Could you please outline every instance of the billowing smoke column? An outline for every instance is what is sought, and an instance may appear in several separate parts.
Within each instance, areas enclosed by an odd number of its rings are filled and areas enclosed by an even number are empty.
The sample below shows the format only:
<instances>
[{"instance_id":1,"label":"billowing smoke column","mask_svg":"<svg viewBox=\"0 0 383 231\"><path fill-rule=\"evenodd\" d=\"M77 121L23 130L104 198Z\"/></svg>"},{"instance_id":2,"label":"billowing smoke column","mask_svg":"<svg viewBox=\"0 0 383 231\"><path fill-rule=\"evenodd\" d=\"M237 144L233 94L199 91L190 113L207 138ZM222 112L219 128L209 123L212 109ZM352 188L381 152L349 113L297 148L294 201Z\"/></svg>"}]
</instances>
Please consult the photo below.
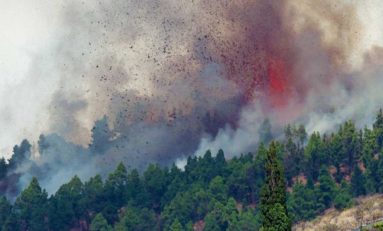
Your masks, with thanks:
<instances>
[{"instance_id":1,"label":"billowing smoke column","mask_svg":"<svg viewBox=\"0 0 383 231\"><path fill-rule=\"evenodd\" d=\"M13 167L10 174L22 187L34 174L51 193L76 173L84 179L97 173L106 174L121 160L129 167L142 169L149 163L169 164L177 160L181 164L184 157L194 154L199 155L210 149L215 152L222 147L228 157L253 150L262 139L262 129L271 122L275 136L288 123L304 123L309 130L327 131L347 119L354 119L360 124L368 123L372 114L382 105L383 94L378 90L383 88L380 65L382 50L371 34L376 28L369 28L363 19L373 20L376 13L370 9L383 9L372 1L366 4L351 1L257 0L228 1L224 0L159 0L117 0L109 2L87 2L69 1L57 6L59 19L48 47L40 56L49 58L36 59L29 75L29 81L43 79L50 84L41 102L39 114L48 115L40 129L28 138L35 142L26 152L32 154ZM13 188L2 186L11 195ZM35 138L43 131L46 135Z\"/></svg>"}]
</instances>

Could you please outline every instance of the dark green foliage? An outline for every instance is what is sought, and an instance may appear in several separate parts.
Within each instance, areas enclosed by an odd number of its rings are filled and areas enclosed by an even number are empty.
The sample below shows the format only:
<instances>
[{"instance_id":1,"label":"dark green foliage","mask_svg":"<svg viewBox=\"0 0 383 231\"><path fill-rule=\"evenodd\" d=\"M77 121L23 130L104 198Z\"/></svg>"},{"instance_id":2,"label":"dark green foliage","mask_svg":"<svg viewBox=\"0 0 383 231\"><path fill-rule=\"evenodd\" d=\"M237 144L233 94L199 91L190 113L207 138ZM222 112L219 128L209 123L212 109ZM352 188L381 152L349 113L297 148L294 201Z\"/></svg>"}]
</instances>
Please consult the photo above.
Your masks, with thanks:
<instances>
[{"instance_id":1,"label":"dark green foliage","mask_svg":"<svg viewBox=\"0 0 383 231\"><path fill-rule=\"evenodd\" d=\"M218 201L223 202L227 200L227 187L222 177L220 176L216 176L218 177L213 178L209 185L209 189L208 189L214 199Z\"/></svg>"},{"instance_id":2,"label":"dark green foliage","mask_svg":"<svg viewBox=\"0 0 383 231\"><path fill-rule=\"evenodd\" d=\"M135 169L133 169L128 176L127 187L127 197L129 200L129 204L133 205L134 206L145 206L149 203L148 202L147 198L148 196L144 187L143 181L140 178L138 171Z\"/></svg>"},{"instance_id":3,"label":"dark green foliage","mask_svg":"<svg viewBox=\"0 0 383 231\"><path fill-rule=\"evenodd\" d=\"M189 192L184 192L186 193L181 193L176 196L164 209L163 214L162 213L165 223L165 227L169 226L173 221L177 219L182 224L186 224L190 220L193 218L197 220L202 217L198 216L197 218L192 217L196 215L194 211L196 210L195 207L197 207L191 193ZM202 211L203 215L207 211Z\"/></svg>"},{"instance_id":4,"label":"dark green foliage","mask_svg":"<svg viewBox=\"0 0 383 231\"><path fill-rule=\"evenodd\" d=\"M123 206L127 201L127 190L128 174L126 169L123 163L119 163L115 171L110 174L105 182L105 191L108 198L112 201L114 206L119 207Z\"/></svg>"},{"instance_id":5,"label":"dark green foliage","mask_svg":"<svg viewBox=\"0 0 383 231\"><path fill-rule=\"evenodd\" d=\"M298 183L294 185L292 192L289 196L288 203L289 211L294 221L307 220L313 219L317 214L318 206L316 202L316 195L313 187L309 185L310 184L305 185L301 183Z\"/></svg>"},{"instance_id":6,"label":"dark green foliage","mask_svg":"<svg viewBox=\"0 0 383 231\"><path fill-rule=\"evenodd\" d=\"M239 214L238 217L238 221L230 225L231 230L246 231L258 230L259 228L259 220L255 215L254 217L254 212L250 210L251 211L245 211Z\"/></svg>"},{"instance_id":7,"label":"dark green foliage","mask_svg":"<svg viewBox=\"0 0 383 231\"><path fill-rule=\"evenodd\" d=\"M383 147L383 113L382 109L380 109L378 115L377 113L376 119L373 125L373 129L374 135L375 133L377 148L378 146L379 150Z\"/></svg>"},{"instance_id":8,"label":"dark green foliage","mask_svg":"<svg viewBox=\"0 0 383 231\"><path fill-rule=\"evenodd\" d=\"M226 205L219 202L216 202L213 207L211 211L206 215L205 220L205 230L234 230L237 228L239 220L239 214L237 209L235 199L231 198L227 201Z\"/></svg>"},{"instance_id":9,"label":"dark green foliage","mask_svg":"<svg viewBox=\"0 0 383 231\"><path fill-rule=\"evenodd\" d=\"M80 179L76 175L67 184L62 185L56 193L54 197L50 198L49 204L50 206L50 227L56 230L67 230L76 224L77 221L85 215L85 207L83 203L83 185Z\"/></svg>"},{"instance_id":10,"label":"dark green foliage","mask_svg":"<svg viewBox=\"0 0 383 231\"><path fill-rule=\"evenodd\" d=\"M265 173L266 177L264 186L262 187L261 196L261 207L260 207L262 218L262 230L273 230L278 231L291 230L291 224L289 218L287 214L286 197L285 178L282 167L281 162L278 158L277 153L277 143L273 142L270 145L269 150L267 154L265 166Z\"/></svg>"},{"instance_id":11,"label":"dark green foliage","mask_svg":"<svg viewBox=\"0 0 383 231\"><path fill-rule=\"evenodd\" d=\"M373 228L378 231L382 231L383 229L383 222L381 221L378 222L373 225Z\"/></svg>"},{"instance_id":12,"label":"dark green foliage","mask_svg":"<svg viewBox=\"0 0 383 231\"><path fill-rule=\"evenodd\" d=\"M370 164L369 168L367 168L366 172L365 170L366 180L365 186L367 194L372 194L377 192L377 182L379 182L379 180L377 177L377 161L372 161Z\"/></svg>"},{"instance_id":13,"label":"dark green foliage","mask_svg":"<svg viewBox=\"0 0 383 231\"><path fill-rule=\"evenodd\" d=\"M14 207L14 211L18 220L18 222L22 229L25 230L38 231L47 230L46 218L47 214L47 193L43 190L41 188L36 178L33 178L30 184L21 194L16 200Z\"/></svg>"},{"instance_id":14,"label":"dark green foliage","mask_svg":"<svg viewBox=\"0 0 383 231\"><path fill-rule=\"evenodd\" d=\"M104 180L99 174L83 182L76 175L48 199L45 191L40 188L37 179L33 178L30 184L18 197L13 205L3 197L0 197L0 230L59 230L82 229L127 231L125 230L190 230L205 223L205 230L226 230L230 231L251 230L290 230L292 221L309 220L331 207L341 210L350 207L353 202L352 197L383 192L383 115L380 111L372 128L357 129L352 121L347 121L334 133L321 136L318 132L314 132L307 141L307 134L303 126L288 125L285 130L285 139L278 143L271 141L271 125L269 121L265 121L262 126L262 140L266 143L271 142L268 150L262 142L254 154L248 153L226 160L222 149L214 156L209 150L202 156L188 157L184 171L173 165L168 168L157 165L150 165L143 171L127 169L122 162ZM30 164L30 144L25 140L19 146L15 146L13 155L8 164L4 159L0 159L0 193L10 197L9 182L17 176L15 170L24 164ZM46 148L45 138L41 135L38 148ZM98 134L94 131L93 137L103 141L102 133ZM99 127L107 128L107 124L100 121ZM94 151L102 147L93 146ZM285 188L289 187L288 198Z\"/></svg>"},{"instance_id":15,"label":"dark green foliage","mask_svg":"<svg viewBox=\"0 0 383 231\"><path fill-rule=\"evenodd\" d=\"M346 181L342 181L341 185L334 200L334 207L339 210L341 210L350 207L352 204L352 196L350 192L350 186Z\"/></svg>"},{"instance_id":16,"label":"dark green foliage","mask_svg":"<svg viewBox=\"0 0 383 231\"><path fill-rule=\"evenodd\" d=\"M322 166L318 180L319 184L316 188L316 192L318 196L317 199L322 211L327 208L328 208L332 205L334 198L336 195L336 185L333 179L330 175L326 167Z\"/></svg>"},{"instance_id":17,"label":"dark green foliage","mask_svg":"<svg viewBox=\"0 0 383 231\"><path fill-rule=\"evenodd\" d=\"M179 219L175 219L171 226L170 225L169 231L182 231L184 230L182 225L181 224L178 220Z\"/></svg>"},{"instance_id":18,"label":"dark green foliage","mask_svg":"<svg viewBox=\"0 0 383 231\"><path fill-rule=\"evenodd\" d=\"M361 153L362 157L361 158L363 162L366 167L369 167L371 161L373 160L375 152L378 150L376 140L376 136L373 131L367 128L365 128L363 133L362 148Z\"/></svg>"},{"instance_id":19,"label":"dark green foliage","mask_svg":"<svg viewBox=\"0 0 383 231\"><path fill-rule=\"evenodd\" d=\"M290 219L287 214L286 211L285 207L283 205L279 203L275 203L268 208L269 209L264 216L263 220L263 225L261 228L262 231L284 231L291 230L291 224ZM272 222L273 223L269 223L264 221L266 219Z\"/></svg>"},{"instance_id":20,"label":"dark green foliage","mask_svg":"<svg viewBox=\"0 0 383 231\"><path fill-rule=\"evenodd\" d=\"M359 166L356 165L354 168L352 175L351 184L353 195L356 196L364 195L366 194L366 190L365 187L366 183L365 178L362 172L359 167Z\"/></svg>"},{"instance_id":21,"label":"dark green foliage","mask_svg":"<svg viewBox=\"0 0 383 231\"><path fill-rule=\"evenodd\" d=\"M9 158L9 167L13 169L17 167L17 166L30 158L31 151L30 153L31 144L26 140L23 140L20 145L18 145L14 146L13 150L13 154L11 158L10 160Z\"/></svg>"},{"instance_id":22,"label":"dark green foliage","mask_svg":"<svg viewBox=\"0 0 383 231\"><path fill-rule=\"evenodd\" d=\"M267 153L267 150L263 143L261 143L256 154L254 162L254 188L254 194L255 200L260 201L256 199L259 198L260 198L260 190L263 185L265 180L265 176L264 169Z\"/></svg>"},{"instance_id":23,"label":"dark green foliage","mask_svg":"<svg viewBox=\"0 0 383 231\"><path fill-rule=\"evenodd\" d=\"M162 170L158 165L150 165L144 173L144 184L145 188L148 193L148 202L151 207L157 211L161 208L161 204L160 203L163 196L165 192L166 180L165 174Z\"/></svg>"},{"instance_id":24,"label":"dark green foliage","mask_svg":"<svg viewBox=\"0 0 383 231\"><path fill-rule=\"evenodd\" d=\"M98 213L93 219L90 225L90 231L112 231L112 227L108 224L106 220L102 215L101 213Z\"/></svg>"},{"instance_id":25,"label":"dark green foliage","mask_svg":"<svg viewBox=\"0 0 383 231\"><path fill-rule=\"evenodd\" d=\"M383 180L383 154L378 153L374 155L373 159L369 161L369 164L366 170L366 189L367 193L382 193L383 191L383 184L382 186Z\"/></svg>"},{"instance_id":26,"label":"dark green foliage","mask_svg":"<svg viewBox=\"0 0 383 231\"><path fill-rule=\"evenodd\" d=\"M185 192L180 193L164 208L163 215L165 226L170 225L176 218L180 221L182 225L186 225L190 220L197 221L203 219L204 217L212 207L215 201L212 194L208 191L204 190L200 185L196 184L189 190Z\"/></svg>"},{"instance_id":27,"label":"dark green foliage","mask_svg":"<svg viewBox=\"0 0 383 231\"><path fill-rule=\"evenodd\" d=\"M375 184L376 182L376 191L379 193L383 193L383 155L381 152L378 156L377 166L376 175Z\"/></svg>"},{"instance_id":28,"label":"dark green foliage","mask_svg":"<svg viewBox=\"0 0 383 231\"><path fill-rule=\"evenodd\" d=\"M84 186L83 187L83 197L81 201L83 205L87 211L87 213L93 212L97 213L101 212L104 206L105 206L104 193L104 185L102 179L100 175L96 175L96 176L89 179L89 181L85 182Z\"/></svg>"},{"instance_id":29,"label":"dark green foliage","mask_svg":"<svg viewBox=\"0 0 383 231\"><path fill-rule=\"evenodd\" d=\"M2 230L3 231L15 231L20 230L21 223L18 217L13 213L11 213L8 217L4 224L1 226Z\"/></svg>"},{"instance_id":30,"label":"dark green foliage","mask_svg":"<svg viewBox=\"0 0 383 231\"><path fill-rule=\"evenodd\" d=\"M283 158L285 173L288 184L291 185L292 183L292 177L296 176L303 172L305 163L304 162L304 150L303 146L307 138L307 134L304 127L301 125L298 127L288 125L285 130L285 140L286 138L285 147L285 152Z\"/></svg>"},{"instance_id":31,"label":"dark green foliage","mask_svg":"<svg viewBox=\"0 0 383 231\"><path fill-rule=\"evenodd\" d=\"M8 167L4 158L0 158L0 181L4 178L6 177L7 173L7 167Z\"/></svg>"},{"instance_id":32,"label":"dark green foliage","mask_svg":"<svg viewBox=\"0 0 383 231\"><path fill-rule=\"evenodd\" d=\"M325 156L324 155L324 146L321 138L319 134L320 133L314 133L311 135L305 150L305 157L307 160L307 175L312 178L312 179L317 180L319 173L320 165L325 164L330 160Z\"/></svg>"},{"instance_id":33,"label":"dark green foliage","mask_svg":"<svg viewBox=\"0 0 383 231\"><path fill-rule=\"evenodd\" d=\"M228 164L228 169L231 174L227 178L226 184L227 184L230 196L234 197L236 200L245 202L246 203L253 203L255 200L255 194L257 193L256 182L258 177L262 177L262 183L264 177L256 175L256 169L250 160L243 158L233 158Z\"/></svg>"},{"instance_id":34,"label":"dark green foliage","mask_svg":"<svg viewBox=\"0 0 383 231\"><path fill-rule=\"evenodd\" d=\"M342 127L341 125L340 131L337 133L340 135L341 143L341 149L337 156L337 162L340 164L344 164L350 167L351 171L352 170L355 162L356 157L358 157L358 153L360 153L361 144L359 142L357 131L356 132L355 126L352 121L346 121Z\"/></svg>"},{"instance_id":35,"label":"dark green foliage","mask_svg":"<svg viewBox=\"0 0 383 231\"><path fill-rule=\"evenodd\" d=\"M121 217L119 222L115 224L115 229L116 231L135 230L139 231L150 230L156 230L157 225L158 226L154 211L144 208L143 209L131 207L127 206L129 207L123 209L122 213L122 217Z\"/></svg>"},{"instance_id":36,"label":"dark green foliage","mask_svg":"<svg viewBox=\"0 0 383 231\"><path fill-rule=\"evenodd\" d=\"M185 190L186 183L183 177L183 172L173 164L173 165L168 174L166 174L167 178L166 182L168 183L167 186L165 194L164 192L164 196L162 199L162 205L166 205L175 197L178 192L183 191L184 188Z\"/></svg>"},{"instance_id":37,"label":"dark green foliage","mask_svg":"<svg viewBox=\"0 0 383 231\"><path fill-rule=\"evenodd\" d=\"M300 147L297 143L293 142L293 138L289 138L286 143L285 146L284 165L286 177L288 181L288 184L291 185L292 183L292 177L299 175L303 170L304 162L303 164L304 157L303 148Z\"/></svg>"},{"instance_id":38,"label":"dark green foliage","mask_svg":"<svg viewBox=\"0 0 383 231\"><path fill-rule=\"evenodd\" d=\"M1 196L0 199L0 230L2 230L1 228L6 222L10 215L12 211L12 207L10 203L9 203L5 197Z\"/></svg>"}]
</instances>

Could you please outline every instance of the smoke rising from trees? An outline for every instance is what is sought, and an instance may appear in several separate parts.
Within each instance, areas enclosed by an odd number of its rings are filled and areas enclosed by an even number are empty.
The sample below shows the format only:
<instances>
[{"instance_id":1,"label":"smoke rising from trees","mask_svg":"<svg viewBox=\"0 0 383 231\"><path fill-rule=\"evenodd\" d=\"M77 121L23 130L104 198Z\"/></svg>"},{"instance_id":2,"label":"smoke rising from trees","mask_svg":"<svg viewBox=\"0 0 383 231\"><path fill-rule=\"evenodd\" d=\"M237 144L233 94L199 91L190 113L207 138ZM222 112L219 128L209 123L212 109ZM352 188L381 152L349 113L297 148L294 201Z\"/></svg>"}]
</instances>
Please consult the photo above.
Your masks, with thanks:
<instances>
[{"instance_id":1,"label":"smoke rising from trees","mask_svg":"<svg viewBox=\"0 0 383 231\"><path fill-rule=\"evenodd\" d=\"M377 34L383 27L379 22L383 6L377 1L358 2L354 1L333 1L309 2L300 0L288 1L245 0L235 1L176 1L172 0L154 1L138 1L89 2L67 1L63 3L51 3L35 0L30 14L37 26L37 30L23 34L13 34L14 38L23 37L30 38L19 42L10 37L7 41L15 41L15 50L0 46L5 58L11 49L16 56L28 60L22 65L11 60L7 68L1 67L1 75L16 76L8 71L19 69L17 81L8 76L0 90L0 126L5 131L0 137L0 144L9 147L25 138L31 141L31 160L16 166L13 173L21 175L21 186L34 175L40 176L42 186L52 192L75 173L84 178L94 175L95 171L108 172L121 160L132 168L142 168L151 162L167 164L193 154L199 155L211 148L213 153L222 147L229 157L254 150L260 140L265 139L265 128L278 137L286 123L304 124L309 132L316 131L325 132L348 119L353 119L359 124L369 124L373 118L365 117L381 107L383 80L381 76L382 42ZM24 3L7 7L11 13ZM4 29L23 27L15 23ZM274 127L268 129L267 118ZM11 154L8 148L3 155Z\"/></svg>"}]
</instances>

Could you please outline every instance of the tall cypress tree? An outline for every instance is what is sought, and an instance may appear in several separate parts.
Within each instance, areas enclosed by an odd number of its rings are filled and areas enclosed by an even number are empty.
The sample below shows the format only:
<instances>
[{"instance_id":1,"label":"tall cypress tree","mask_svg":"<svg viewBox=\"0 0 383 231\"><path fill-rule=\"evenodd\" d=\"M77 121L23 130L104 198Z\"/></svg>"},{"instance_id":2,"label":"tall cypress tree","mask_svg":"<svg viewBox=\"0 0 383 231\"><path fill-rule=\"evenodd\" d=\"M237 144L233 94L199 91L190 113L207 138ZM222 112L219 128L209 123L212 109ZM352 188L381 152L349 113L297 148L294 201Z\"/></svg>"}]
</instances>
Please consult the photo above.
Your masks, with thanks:
<instances>
[{"instance_id":1,"label":"tall cypress tree","mask_svg":"<svg viewBox=\"0 0 383 231\"><path fill-rule=\"evenodd\" d=\"M284 231L291 230L291 223L287 213L286 198L285 178L281 162L278 158L277 151L278 146L276 142L272 142L267 153L265 165L265 173L266 177L264 185L261 192L261 207L260 207L262 219L262 231Z\"/></svg>"}]
</instances>

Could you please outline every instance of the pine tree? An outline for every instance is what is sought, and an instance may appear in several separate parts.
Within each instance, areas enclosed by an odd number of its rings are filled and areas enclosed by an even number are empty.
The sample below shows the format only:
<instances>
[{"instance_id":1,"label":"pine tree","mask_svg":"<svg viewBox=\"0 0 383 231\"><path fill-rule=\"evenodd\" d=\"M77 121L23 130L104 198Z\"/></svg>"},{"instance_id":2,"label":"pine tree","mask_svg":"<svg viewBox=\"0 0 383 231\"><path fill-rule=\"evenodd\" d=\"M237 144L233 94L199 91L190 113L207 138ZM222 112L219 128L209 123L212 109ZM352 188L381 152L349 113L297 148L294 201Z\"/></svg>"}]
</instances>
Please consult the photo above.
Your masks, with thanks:
<instances>
[{"instance_id":1,"label":"pine tree","mask_svg":"<svg viewBox=\"0 0 383 231\"><path fill-rule=\"evenodd\" d=\"M272 142L267 153L266 161L265 166L265 172L266 176L265 183L262 189L261 194L261 207L260 207L262 218L262 230L267 231L284 231L291 230L291 223L288 216L287 212L286 201L286 197L285 178L281 162L278 158L277 153L277 148L278 146L276 142Z\"/></svg>"},{"instance_id":2,"label":"pine tree","mask_svg":"<svg viewBox=\"0 0 383 231\"><path fill-rule=\"evenodd\" d=\"M2 230L1 227L7 220L11 213L12 206L11 205L9 201L3 196L1 196L0 199L0 230Z\"/></svg>"},{"instance_id":3,"label":"pine tree","mask_svg":"<svg viewBox=\"0 0 383 231\"><path fill-rule=\"evenodd\" d=\"M217 154L215 158L214 175L217 176L224 176L225 174L226 161L225 158L224 153L222 149L220 149Z\"/></svg>"},{"instance_id":4,"label":"pine tree","mask_svg":"<svg viewBox=\"0 0 383 231\"><path fill-rule=\"evenodd\" d=\"M350 186L344 179L341 183L340 188L338 189L336 194L337 194L334 199L334 206L335 208L341 210L350 207L352 204L352 196L350 192Z\"/></svg>"},{"instance_id":5,"label":"pine tree","mask_svg":"<svg viewBox=\"0 0 383 231\"><path fill-rule=\"evenodd\" d=\"M165 175L161 168L157 165L150 164L147 168L143 175L144 175L143 179L145 188L149 195L149 197L148 201L152 207L153 208L158 211L160 211L159 210L161 206L160 201L162 196L163 196L166 184L165 179L166 181Z\"/></svg>"},{"instance_id":6,"label":"pine tree","mask_svg":"<svg viewBox=\"0 0 383 231\"><path fill-rule=\"evenodd\" d=\"M0 158L0 181L4 178L6 177L7 173L7 166L6 162L4 158Z\"/></svg>"},{"instance_id":7,"label":"pine tree","mask_svg":"<svg viewBox=\"0 0 383 231\"><path fill-rule=\"evenodd\" d=\"M366 194L365 183L366 185L364 174L363 176L362 172L357 164L354 168L352 175L351 182L351 186L354 197L355 196L365 195Z\"/></svg>"},{"instance_id":8,"label":"pine tree","mask_svg":"<svg viewBox=\"0 0 383 231\"><path fill-rule=\"evenodd\" d=\"M84 183L83 190L84 195L83 202L86 206L87 210L93 211L97 213L101 211L103 207L105 207L106 200L103 199L103 190L104 184L100 175L96 175L95 177L91 177L88 181Z\"/></svg>"},{"instance_id":9,"label":"pine tree","mask_svg":"<svg viewBox=\"0 0 383 231\"><path fill-rule=\"evenodd\" d=\"M11 158L9 160L8 166L10 169L14 169L18 166L23 162L29 160L31 152L31 144L27 141L29 140L23 140L20 145L18 145L14 146L13 150L13 154Z\"/></svg>"},{"instance_id":10,"label":"pine tree","mask_svg":"<svg viewBox=\"0 0 383 231\"><path fill-rule=\"evenodd\" d=\"M316 199L314 189L309 184L305 185L304 186L302 183L298 183L293 186L293 190L289 197L288 203L290 211L290 215L291 214L294 221L304 220L308 220L314 218L316 214Z\"/></svg>"},{"instance_id":11,"label":"pine tree","mask_svg":"<svg viewBox=\"0 0 383 231\"><path fill-rule=\"evenodd\" d=\"M226 201L227 193L227 188L224 182L224 179L220 176L216 176L218 177L213 178L210 183L208 188L210 193L212 194L215 199L221 202L222 202Z\"/></svg>"},{"instance_id":12,"label":"pine tree","mask_svg":"<svg viewBox=\"0 0 383 231\"><path fill-rule=\"evenodd\" d=\"M351 121L346 121L342 127L342 130L340 130L342 148L340 153L338 153L338 157L340 157L340 162L348 165L351 169L354 167L354 163L357 156L358 150L359 152L358 136L354 123Z\"/></svg>"},{"instance_id":13,"label":"pine tree","mask_svg":"<svg viewBox=\"0 0 383 231\"><path fill-rule=\"evenodd\" d=\"M22 229L33 231L39 231L47 229L47 225L45 221L46 213L47 197L47 193L43 190L41 188L36 178L33 178L30 184L21 194L16 200L14 205L14 209L18 218L22 225Z\"/></svg>"},{"instance_id":14,"label":"pine tree","mask_svg":"<svg viewBox=\"0 0 383 231\"><path fill-rule=\"evenodd\" d=\"M251 231L260 229L258 227L258 225L257 220L253 213L253 211L245 211L247 212L243 212L239 215L238 222L228 228L233 227L232 230Z\"/></svg>"},{"instance_id":15,"label":"pine tree","mask_svg":"<svg viewBox=\"0 0 383 231\"><path fill-rule=\"evenodd\" d=\"M379 193L383 193L383 184L382 186L383 178L383 155L381 152L378 156L378 167L376 173L377 179L376 186L377 186L376 188Z\"/></svg>"},{"instance_id":16,"label":"pine tree","mask_svg":"<svg viewBox=\"0 0 383 231\"><path fill-rule=\"evenodd\" d=\"M109 225L108 224L106 220L102 215L101 213L98 213L93 219L90 225L90 231L112 231L112 227Z\"/></svg>"},{"instance_id":17,"label":"pine tree","mask_svg":"<svg viewBox=\"0 0 383 231\"><path fill-rule=\"evenodd\" d=\"M255 179L255 195L254 195L258 203L260 196L260 190L264 184L265 178L264 166L265 164L267 153L267 149L263 143L260 143L260 144L257 151L254 162L254 167L255 173L254 171Z\"/></svg>"},{"instance_id":18,"label":"pine tree","mask_svg":"<svg viewBox=\"0 0 383 231\"><path fill-rule=\"evenodd\" d=\"M11 231L20 230L20 223L21 223L19 219L15 213L11 213L8 217L4 224L0 227L2 231Z\"/></svg>"},{"instance_id":19,"label":"pine tree","mask_svg":"<svg viewBox=\"0 0 383 231\"><path fill-rule=\"evenodd\" d=\"M171 226L170 225L169 231L182 231L183 229L182 225L179 221L178 219L175 219Z\"/></svg>"},{"instance_id":20,"label":"pine tree","mask_svg":"<svg viewBox=\"0 0 383 231\"><path fill-rule=\"evenodd\" d=\"M74 223L78 221L84 213L85 209L80 201L81 201L83 193L83 184L78 176L74 176L69 182L61 186L55 194L55 195L49 199L50 205L50 218L49 220L51 228L55 230L69 230Z\"/></svg>"},{"instance_id":21,"label":"pine tree","mask_svg":"<svg viewBox=\"0 0 383 231\"><path fill-rule=\"evenodd\" d=\"M124 205L127 201L127 186L128 176L126 168L122 162L120 162L115 170L115 171L110 174L105 182L105 189L108 196L111 201L113 202L113 207L114 205L117 209L118 208ZM106 218L109 220L107 216Z\"/></svg>"},{"instance_id":22,"label":"pine tree","mask_svg":"<svg viewBox=\"0 0 383 231\"><path fill-rule=\"evenodd\" d=\"M229 224L228 219L229 219L229 215L228 211L230 211L230 205L226 206L219 202L215 202L213 210L207 214L204 220L205 220L205 230L218 231L223 230L227 230Z\"/></svg>"},{"instance_id":23,"label":"pine tree","mask_svg":"<svg viewBox=\"0 0 383 231\"><path fill-rule=\"evenodd\" d=\"M373 125L373 132L375 133L377 145L378 145L378 148L382 148L383 146L383 113L382 109L380 109L376 117L376 119Z\"/></svg>"},{"instance_id":24,"label":"pine tree","mask_svg":"<svg viewBox=\"0 0 383 231\"><path fill-rule=\"evenodd\" d=\"M137 230L158 230L156 216L156 214L151 210L145 209L147 208L141 209L129 206L124 208L124 213L122 217L121 216L119 222L115 223L115 231Z\"/></svg>"},{"instance_id":25,"label":"pine tree","mask_svg":"<svg viewBox=\"0 0 383 231\"><path fill-rule=\"evenodd\" d=\"M322 207L321 210L328 208L332 205L334 198L336 195L336 186L335 182L329 173L326 167L322 166L320 171L319 180L319 184L316 189L317 194L318 198L318 202L320 203Z\"/></svg>"},{"instance_id":26,"label":"pine tree","mask_svg":"<svg viewBox=\"0 0 383 231\"><path fill-rule=\"evenodd\" d=\"M319 133L313 133L310 137L307 145L305 149L305 156L308 162L307 165L307 170L308 174L313 180L317 180L318 174L319 176L319 171L320 165L327 161L327 159L323 156L324 152L324 147Z\"/></svg>"}]
</instances>

